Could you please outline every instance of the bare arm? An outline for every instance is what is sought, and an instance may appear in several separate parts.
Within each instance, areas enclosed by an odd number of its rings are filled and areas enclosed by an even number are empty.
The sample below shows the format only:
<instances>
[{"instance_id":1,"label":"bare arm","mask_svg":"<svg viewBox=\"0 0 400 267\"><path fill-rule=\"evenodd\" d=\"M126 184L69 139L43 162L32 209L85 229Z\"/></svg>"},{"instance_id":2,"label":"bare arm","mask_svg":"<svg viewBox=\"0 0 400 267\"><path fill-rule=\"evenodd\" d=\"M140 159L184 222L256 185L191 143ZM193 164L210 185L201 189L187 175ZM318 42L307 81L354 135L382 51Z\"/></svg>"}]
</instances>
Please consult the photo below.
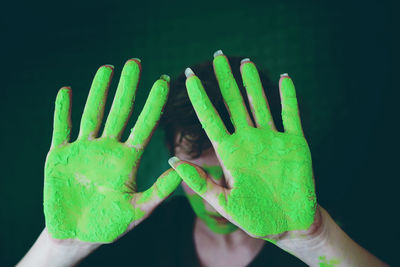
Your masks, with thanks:
<instances>
[{"instance_id":1,"label":"bare arm","mask_svg":"<svg viewBox=\"0 0 400 267\"><path fill-rule=\"evenodd\" d=\"M99 244L81 242L78 240L70 240L70 242L61 242L58 240L51 238L46 228L45 228L29 251L17 265L18 267L33 266L44 266L42 267L50 266L54 267L71 266L75 266L84 258L101 245Z\"/></svg>"},{"instance_id":2,"label":"bare arm","mask_svg":"<svg viewBox=\"0 0 400 267\"><path fill-rule=\"evenodd\" d=\"M70 142L71 122L71 88L65 86L59 90L56 100L54 120L53 140L45 164L44 199L44 210L46 227L33 246L18 266L73 266L102 244L114 242L147 218L158 205L174 191L181 181L176 172L171 169L164 172L151 187L141 193L136 191L136 174L142 154L158 122L169 91L169 77L163 74L154 84L144 107L126 142L121 142L120 139L131 113L136 90L140 75L141 65L138 59L129 59L123 69L112 107L106 121L103 133L99 138L99 131L102 121L107 93L113 72L112 65L104 65L98 69L92 84L82 117L79 136L74 142Z\"/></svg>"},{"instance_id":3,"label":"bare arm","mask_svg":"<svg viewBox=\"0 0 400 267\"><path fill-rule=\"evenodd\" d=\"M318 206L320 217L319 219L320 225L306 236L293 238L287 237L277 241L276 245L295 256L310 266L330 266L334 267L341 266L359 266L368 267L389 266L383 262L356 243L338 226L325 209L319 206Z\"/></svg>"}]
</instances>

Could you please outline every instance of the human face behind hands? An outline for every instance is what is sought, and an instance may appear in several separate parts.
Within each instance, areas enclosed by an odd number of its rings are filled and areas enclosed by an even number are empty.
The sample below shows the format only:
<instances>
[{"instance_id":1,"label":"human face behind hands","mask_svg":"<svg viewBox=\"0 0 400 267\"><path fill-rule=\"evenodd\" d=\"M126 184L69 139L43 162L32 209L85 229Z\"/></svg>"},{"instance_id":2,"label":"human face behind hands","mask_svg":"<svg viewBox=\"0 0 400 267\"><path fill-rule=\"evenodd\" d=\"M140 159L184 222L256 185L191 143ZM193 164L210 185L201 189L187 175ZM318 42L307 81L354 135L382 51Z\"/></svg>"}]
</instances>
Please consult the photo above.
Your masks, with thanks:
<instances>
[{"instance_id":1,"label":"human face behind hands","mask_svg":"<svg viewBox=\"0 0 400 267\"><path fill-rule=\"evenodd\" d=\"M211 231L220 234L228 234L233 232L238 229L237 227L222 216L204 199L194 192L186 183L182 182L182 186L189 201L195 213ZM226 182L220 165L215 152L212 147L203 151L199 157L193 158L183 151L179 145L175 149L175 155L179 158L195 164L202 167L205 171L215 183L221 186L226 186ZM184 143L180 145L184 145Z\"/></svg>"}]
</instances>

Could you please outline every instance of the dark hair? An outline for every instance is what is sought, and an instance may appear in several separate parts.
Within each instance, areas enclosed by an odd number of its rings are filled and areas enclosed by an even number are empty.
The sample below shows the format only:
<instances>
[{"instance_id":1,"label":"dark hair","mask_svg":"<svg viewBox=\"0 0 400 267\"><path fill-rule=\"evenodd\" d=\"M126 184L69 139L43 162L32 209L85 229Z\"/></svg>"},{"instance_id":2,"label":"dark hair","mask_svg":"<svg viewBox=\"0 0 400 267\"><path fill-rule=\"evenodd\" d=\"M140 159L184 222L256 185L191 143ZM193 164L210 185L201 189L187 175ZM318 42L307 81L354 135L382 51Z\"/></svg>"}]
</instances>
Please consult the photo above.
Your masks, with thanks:
<instances>
[{"instance_id":1,"label":"dark hair","mask_svg":"<svg viewBox=\"0 0 400 267\"><path fill-rule=\"evenodd\" d=\"M165 130L165 142L171 154L175 154L175 146L179 146L184 138L189 145L183 148L185 152L193 158L199 157L204 150L210 148L211 144L196 114L188 96L185 85L186 77L183 71L177 78L172 80L170 84L170 93L160 121L160 127ZM229 114L226 108L214 73L212 61L208 61L190 67L197 76L199 77L210 100L213 104L230 133L234 131ZM259 70L260 77L276 126L279 131L282 127L280 122L276 120L278 114L280 114L280 107L278 86L273 84L267 75L263 72ZM240 73L240 62L244 57L237 57L227 56L230 63L233 75L235 78L251 118L254 122L249 106L247 97ZM176 134L181 134L179 140L175 144Z\"/></svg>"}]
</instances>

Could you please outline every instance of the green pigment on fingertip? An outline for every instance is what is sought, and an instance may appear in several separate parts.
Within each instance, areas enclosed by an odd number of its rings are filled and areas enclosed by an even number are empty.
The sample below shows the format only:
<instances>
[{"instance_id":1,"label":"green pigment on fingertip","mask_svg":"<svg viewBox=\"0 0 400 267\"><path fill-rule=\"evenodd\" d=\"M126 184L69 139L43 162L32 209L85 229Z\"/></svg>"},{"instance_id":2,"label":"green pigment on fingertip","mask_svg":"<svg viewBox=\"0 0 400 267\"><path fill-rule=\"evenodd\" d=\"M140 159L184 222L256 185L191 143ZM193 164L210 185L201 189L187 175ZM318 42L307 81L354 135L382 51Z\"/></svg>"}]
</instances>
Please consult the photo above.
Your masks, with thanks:
<instances>
[{"instance_id":1,"label":"green pigment on fingertip","mask_svg":"<svg viewBox=\"0 0 400 267\"><path fill-rule=\"evenodd\" d=\"M236 129L241 128L245 128L249 126L250 121L248 121L249 118L244 101L230 68L229 62L225 55L221 55L217 56L213 59L214 70L224 101L228 107L230 115L231 120Z\"/></svg>"},{"instance_id":2,"label":"green pigment on fingertip","mask_svg":"<svg viewBox=\"0 0 400 267\"><path fill-rule=\"evenodd\" d=\"M70 115L71 99L71 89L67 87L62 87L59 91L56 98L54 118L53 128L53 132L52 147L56 147L69 141L70 137L71 127Z\"/></svg>"},{"instance_id":3,"label":"green pigment on fingertip","mask_svg":"<svg viewBox=\"0 0 400 267\"><path fill-rule=\"evenodd\" d=\"M294 89L290 84L292 80L283 82L284 109L288 112L283 113L284 121L288 126L289 131L282 133L267 128L237 127L235 132L231 135L227 135L222 122L216 114L205 93L200 81L196 76L188 78L186 84L190 99L202 125L211 140L217 143L216 150L226 169L233 178L233 187L227 196L219 196L219 203L237 225L255 236L262 237L294 230L306 230L313 224L316 207L316 200L313 176L311 154L306 140L303 135L299 134L300 127ZM200 179L193 173L185 175L178 171L185 182L197 193L201 189L202 195L205 191L204 181ZM229 65L224 63L221 56L221 65L218 70L229 78L219 79L221 90L234 87L231 80L226 73L230 72ZM243 116L243 104L236 98L230 98L230 112L232 116ZM239 119L244 126L243 118ZM224 99L227 93L223 93Z\"/></svg>"},{"instance_id":4,"label":"green pigment on fingertip","mask_svg":"<svg viewBox=\"0 0 400 267\"><path fill-rule=\"evenodd\" d=\"M200 79L194 75L189 77L186 81L186 85L188 93L190 100L194 107L197 115L199 118L203 129L207 129L207 134L209 138L217 142L222 138L228 135L228 133L222 121L216 112L214 107L211 102L208 98L203 86L202 85Z\"/></svg>"},{"instance_id":5,"label":"green pigment on fingertip","mask_svg":"<svg viewBox=\"0 0 400 267\"><path fill-rule=\"evenodd\" d=\"M167 173L157 181L151 188L141 195L142 199L135 203L132 203L136 188L136 174L142 151L149 139L159 119L168 94L168 84L166 75L155 82L143 110L140 115L130 137L126 143L119 142L120 135L130 114L138 80L140 75L140 65L134 60L128 60L124 67L113 104L101 138L95 138L102 120L108 87L110 83L113 71L113 66L105 65L99 68L92 83L81 121L78 140L72 143L68 143L70 128L69 116L70 112L70 90L64 87L57 95L52 146L47 156L45 166L44 199L43 205L47 229L53 238L60 239L76 239L86 242L106 243L113 242L127 230L130 224L144 217L147 213L142 210L139 202L147 204L156 190L158 198L165 198L178 186L181 180L175 171Z\"/></svg>"},{"instance_id":6,"label":"green pigment on fingertip","mask_svg":"<svg viewBox=\"0 0 400 267\"><path fill-rule=\"evenodd\" d=\"M135 97L136 91L140 76L140 66L136 61L132 60L128 60L125 64L121 74L117 89L112 105L110 112L108 116L105 124L103 136L120 138L121 134L132 111L133 104Z\"/></svg>"},{"instance_id":7,"label":"green pigment on fingertip","mask_svg":"<svg viewBox=\"0 0 400 267\"><path fill-rule=\"evenodd\" d=\"M293 82L289 77L286 77L281 80L281 91L282 113L281 111L282 116L282 120L285 132L293 134L301 135L303 134L302 129L301 123L298 110L298 104L296 96L295 88Z\"/></svg>"},{"instance_id":8,"label":"green pigment on fingertip","mask_svg":"<svg viewBox=\"0 0 400 267\"><path fill-rule=\"evenodd\" d=\"M113 72L113 66L109 65L104 65L98 69L92 82L88 97L85 106L80 125L80 130L79 137L83 139L93 139L96 133L100 126L104 111L104 107L106 102L106 96Z\"/></svg>"},{"instance_id":9,"label":"green pigment on fingertip","mask_svg":"<svg viewBox=\"0 0 400 267\"><path fill-rule=\"evenodd\" d=\"M205 179L206 178L201 177L196 168L189 164L183 163L178 165L175 169L181 177L183 177L187 178L185 181L193 190L199 194L204 194L207 190L207 183Z\"/></svg>"},{"instance_id":10,"label":"green pigment on fingertip","mask_svg":"<svg viewBox=\"0 0 400 267\"><path fill-rule=\"evenodd\" d=\"M127 142L131 146L141 149L143 149L143 144L147 143L149 138L161 116L163 108L167 100L169 89L168 82L162 79L159 79L153 84L152 88L141 113L140 114L134 127L131 131L131 135Z\"/></svg>"},{"instance_id":11,"label":"green pigment on fingertip","mask_svg":"<svg viewBox=\"0 0 400 267\"><path fill-rule=\"evenodd\" d=\"M252 110L256 124L260 127L268 128L272 128L273 122L272 116L269 110L268 102L265 101L266 97L263 88L257 69L253 62L249 62L242 64L241 69L243 83L246 90L249 98L249 102L251 103L250 107Z\"/></svg>"}]
</instances>

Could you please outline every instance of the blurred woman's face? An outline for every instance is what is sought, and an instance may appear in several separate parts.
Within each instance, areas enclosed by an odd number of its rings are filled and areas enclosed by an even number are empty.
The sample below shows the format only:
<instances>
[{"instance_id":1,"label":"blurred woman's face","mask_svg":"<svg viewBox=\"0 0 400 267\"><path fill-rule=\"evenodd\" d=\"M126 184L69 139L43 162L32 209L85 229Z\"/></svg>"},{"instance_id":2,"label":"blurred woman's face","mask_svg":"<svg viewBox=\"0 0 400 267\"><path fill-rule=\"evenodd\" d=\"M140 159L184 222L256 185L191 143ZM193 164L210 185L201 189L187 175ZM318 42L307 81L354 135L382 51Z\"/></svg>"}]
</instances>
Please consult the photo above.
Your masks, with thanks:
<instances>
[{"instance_id":1,"label":"blurred woman's face","mask_svg":"<svg viewBox=\"0 0 400 267\"><path fill-rule=\"evenodd\" d=\"M228 234L238 229L238 228L223 217L205 200L197 194L184 182L182 182L182 186L187 197L196 215L207 225L209 229L216 233L223 234ZM183 140L179 146L175 147L175 154L178 158L195 164L203 168L210 178L217 184L225 187L226 185L224 175L214 150L212 147L206 150L204 150L200 156L194 159L192 158L181 149L186 144Z\"/></svg>"}]
</instances>

